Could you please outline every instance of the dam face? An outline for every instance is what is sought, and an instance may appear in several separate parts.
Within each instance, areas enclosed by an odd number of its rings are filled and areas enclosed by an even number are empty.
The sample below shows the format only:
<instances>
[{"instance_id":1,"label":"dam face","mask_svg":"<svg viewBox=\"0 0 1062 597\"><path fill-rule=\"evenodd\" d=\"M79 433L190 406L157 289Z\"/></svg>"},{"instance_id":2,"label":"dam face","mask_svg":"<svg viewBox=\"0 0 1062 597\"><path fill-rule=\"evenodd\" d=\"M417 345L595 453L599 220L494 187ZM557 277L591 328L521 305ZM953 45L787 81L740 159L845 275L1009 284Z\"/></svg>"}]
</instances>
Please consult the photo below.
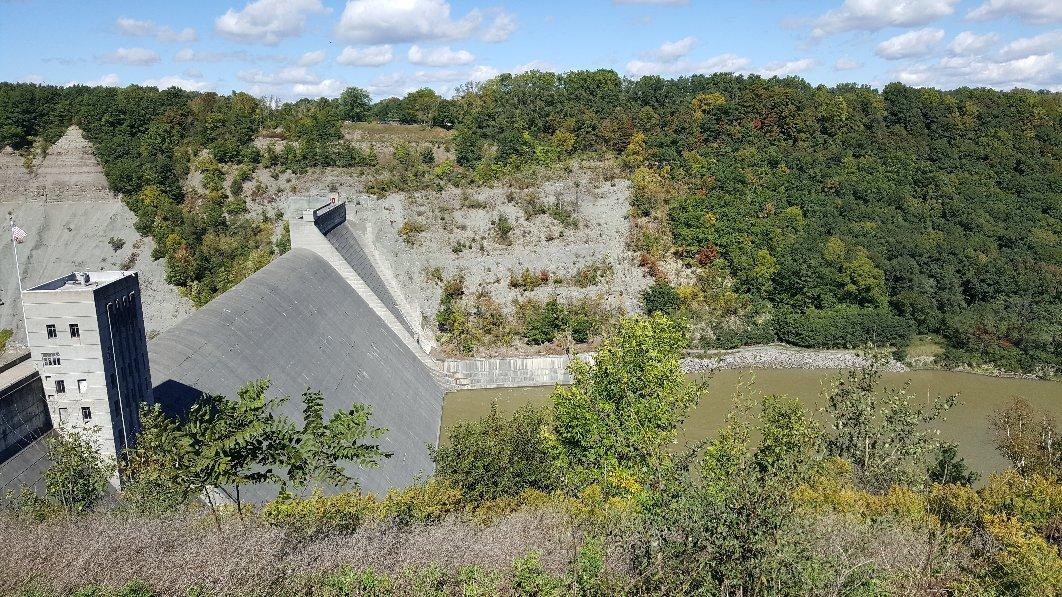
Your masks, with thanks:
<instances>
[{"instance_id":1,"label":"dam face","mask_svg":"<svg viewBox=\"0 0 1062 597\"><path fill-rule=\"evenodd\" d=\"M149 349L155 400L171 413L182 413L203 393L231 396L246 382L264 378L272 380L271 395L292 397L277 413L301 424L301 393L309 388L324 393L326 417L359 402L372 408L371 424L388 430L379 440L383 450L394 454L374 469L349 469L363 491L377 493L411 484L416 478L433 472L426 445L438 443L444 388L432 372L325 259L311 251L296 247L151 342ZM242 491L252 502L273 498L277 488L259 485Z\"/></svg>"}]
</instances>

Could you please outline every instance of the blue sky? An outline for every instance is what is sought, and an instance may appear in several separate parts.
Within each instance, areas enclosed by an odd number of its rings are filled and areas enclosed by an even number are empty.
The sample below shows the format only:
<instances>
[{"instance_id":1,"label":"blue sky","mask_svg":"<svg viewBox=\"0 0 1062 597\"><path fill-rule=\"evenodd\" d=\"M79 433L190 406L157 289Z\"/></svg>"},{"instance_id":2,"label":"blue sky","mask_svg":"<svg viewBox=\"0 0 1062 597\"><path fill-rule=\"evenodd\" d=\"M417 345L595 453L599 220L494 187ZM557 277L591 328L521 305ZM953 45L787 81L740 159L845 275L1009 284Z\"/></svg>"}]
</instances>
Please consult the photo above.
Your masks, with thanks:
<instances>
[{"instance_id":1,"label":"blue sky","mask_svg":"<svg viewBox=\"0 0 1062 597\"><path fill-rule=\"evenodd\" d=\"M141 84L226 92L238 90L285 99L336 95L348 85L362 86L379 98L427 86L447 94L463 82L534 68L558 71L604 67L632 77L650 74L672 76L719 71L801 76L813 83L859 82L879 87L891 81L950 88L966 85L1007 89L1017 86L1062 91L1062 0L750 0L743 2L696 0L571 0L567 1L413 0L322 0L136 1L0 0L0 80L118 85Z\"/></svg>"}]
</instances>

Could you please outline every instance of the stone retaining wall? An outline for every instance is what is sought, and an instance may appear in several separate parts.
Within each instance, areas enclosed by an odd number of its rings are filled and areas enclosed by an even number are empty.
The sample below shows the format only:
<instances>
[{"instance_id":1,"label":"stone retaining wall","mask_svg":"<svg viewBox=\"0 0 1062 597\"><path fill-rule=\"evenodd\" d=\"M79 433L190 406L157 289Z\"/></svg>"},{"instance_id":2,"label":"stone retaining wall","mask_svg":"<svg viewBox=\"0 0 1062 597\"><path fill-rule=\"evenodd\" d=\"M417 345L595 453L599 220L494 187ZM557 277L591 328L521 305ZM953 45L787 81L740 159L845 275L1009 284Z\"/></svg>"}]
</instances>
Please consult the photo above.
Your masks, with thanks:
<instances>
[{"instance_id":1,"label":"stone retaining wall","mask_svg":"<svg viewBox=\"0 0 1062 597\"><path fill-rule=\"evenodd\" d=\"M568 371L569 356L536 356L532 357L486 358L449 360L443 362L444 371L455 378L457 389L480 389L567 384L571 382L571 377Z\"/></svg>"}]
</instances>

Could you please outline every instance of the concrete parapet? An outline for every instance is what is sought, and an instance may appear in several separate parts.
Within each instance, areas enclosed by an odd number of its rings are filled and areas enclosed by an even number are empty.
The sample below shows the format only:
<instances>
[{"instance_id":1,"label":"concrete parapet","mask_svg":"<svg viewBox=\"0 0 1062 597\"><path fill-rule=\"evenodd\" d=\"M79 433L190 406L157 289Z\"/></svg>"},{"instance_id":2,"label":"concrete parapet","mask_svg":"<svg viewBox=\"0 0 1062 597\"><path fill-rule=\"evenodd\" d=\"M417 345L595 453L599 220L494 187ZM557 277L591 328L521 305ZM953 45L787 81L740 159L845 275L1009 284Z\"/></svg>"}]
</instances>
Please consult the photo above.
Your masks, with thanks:
<instances>
[{"instance_id":1,"label":"concrete parapet","mask_svg":"<svg viewBox=\"0 0 1062 597\"><path fill-rule=\"evenodd\" d=\"M569 384L572 380L568 367L571 359L567 355L559 356L506 357L498 358L454 359L443 361L443 370L455 378L457 389L484 389L504 387L515 387ZM580 359L589 360L592 355L576 355Z\"/></svg>"}]
</instances>

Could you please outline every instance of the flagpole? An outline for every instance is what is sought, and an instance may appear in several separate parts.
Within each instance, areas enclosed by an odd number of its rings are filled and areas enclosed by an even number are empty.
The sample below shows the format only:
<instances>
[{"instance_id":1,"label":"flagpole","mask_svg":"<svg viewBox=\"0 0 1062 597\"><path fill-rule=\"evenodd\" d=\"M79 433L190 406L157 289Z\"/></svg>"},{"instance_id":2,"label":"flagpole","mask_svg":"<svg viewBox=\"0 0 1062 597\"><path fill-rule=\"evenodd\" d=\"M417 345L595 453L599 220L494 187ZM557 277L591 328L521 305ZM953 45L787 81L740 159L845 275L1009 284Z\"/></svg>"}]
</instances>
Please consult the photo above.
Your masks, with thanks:
<instances>
[{"instance_id":1,"label":"flagpole","mask_svg":"<svg viewBox=\"0 0 1062 597\"><path fill-rule=\"evenodd\" d=\"M15 225L12 217L10 220L11 232L11 240L13 251L15 268L19 291L19 295L18 299L20 304L24 328L26 345L29 346L28 327L28 322L26 317L23 296L23 290L21 282L21 277L17 253L17 244L15 238L14 231Z\"/></svg>"}]
</instances>

